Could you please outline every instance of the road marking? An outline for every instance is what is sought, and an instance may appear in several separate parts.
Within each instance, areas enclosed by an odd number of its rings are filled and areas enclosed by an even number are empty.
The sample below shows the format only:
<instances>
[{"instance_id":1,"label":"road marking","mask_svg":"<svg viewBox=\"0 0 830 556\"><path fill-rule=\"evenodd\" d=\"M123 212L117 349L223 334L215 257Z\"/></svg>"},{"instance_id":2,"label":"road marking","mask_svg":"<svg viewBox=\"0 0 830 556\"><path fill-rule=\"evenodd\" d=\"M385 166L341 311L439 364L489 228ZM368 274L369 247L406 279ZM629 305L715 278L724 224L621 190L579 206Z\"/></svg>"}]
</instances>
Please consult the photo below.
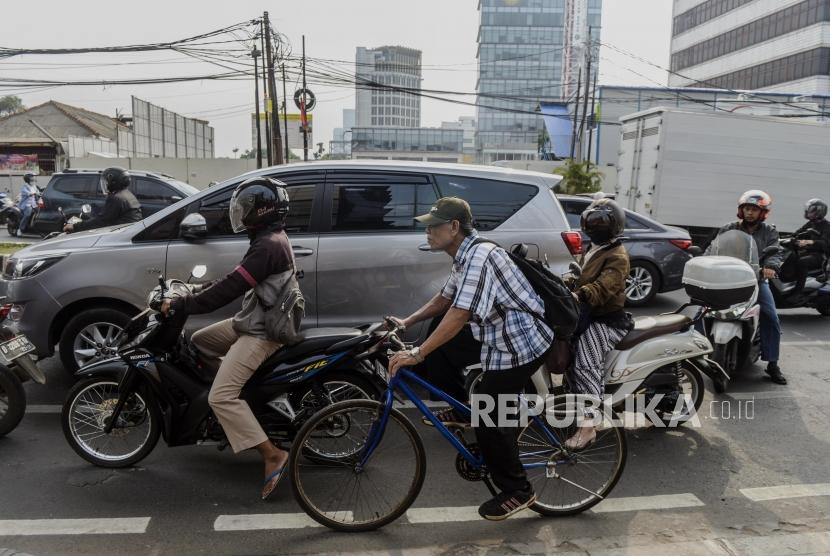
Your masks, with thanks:
<instances>
[{"instance_id":1,"label":"road marking","mask_svg":"<svg viewBox=\"0 0 830 556\"><path fill-rule=\"evenodd\" d=\"M59 535L115 534L141 534L145 533L151 517L140 517L138 518L111 518L89 519L43 519L21 520L0 520L0 536L26 536Z\"/></svg>"},{"instance_id":2,"label":"road marking","mask_svg":"<svg viewBox=\"0 0 830 556\"><path fill-rule=\"evenodd\" d=\"M220 515L214 522L214 531L240 531L286 529L298 529L324 526L313 520L304 513L284 513L282 514L264 514ZM350 518L351 512L347 512Z\"/></svg>"},{"instance_id":3,"label":"road marking","mask_svg":"<svg viewBox=\"0 0 830 556\"><path fill-rule=\"evenodd\" d=\"M478 506L466 506L464 507L449 507L417 508L409 509L406 513L406 517L411 524L424 524L454 522L483 521L483 519L478 513ZM515 519L539 517L536 513L529 510L526 510L514 515L509 519Z\"/></svg>"},{"instance_id":4,"label":"road marking","mask_svg":"<svg viewBox=\"0 0 830 556\"><path fill-rule=\"evenodd\" d=\"M830 341L781 341L780 345L784 346L803 347L830 347Z\"/></svg>"},{"instance_id":5,"label":"road marking","mask_svg":"<svg viewBox=\"0 0 830 556\"><path fill-rule=\"evenodd\" d=\"M830 483L818 483L816 484L799 484L740 489L741 493L751 500L756 501L776 500L781 499L801 497L830 496Z\"/></svg>"},{"instance_id":6,"label":"road marking","mask_svg":"<svg viewBox=\"0 0 830 556\"><path fill-rule=\"evenodd\" d=\"M633 497L608 498L592 508L591 511L595 513L602 513L632 511L661 510L679 508L700 507L705 505L698 497L690 493Z\"/></svg>"},{"instance_id":7,"label":"road marking","mask_svg":"<svg viewBox=\"0 0 830 556\"><path fill-rule=\"evenodd\" d=\"M736 400L772 399L803 397L803 395L799 392L795 392L788 390L783 390L779 391L769 391L747 392L729 392L725 395Z\"/></svg>"},{"instance_id":8,"label":"road marking","mask_svg":"<svg viewBox=\"0 0 830 556\"><path fill-rule=\"evenodd\" d=\"M26 413L35 414L60 414L62 410L62 406L58 404L44 404L42 405L28 405L26 409Z\"/></svg>"}]
</instances>

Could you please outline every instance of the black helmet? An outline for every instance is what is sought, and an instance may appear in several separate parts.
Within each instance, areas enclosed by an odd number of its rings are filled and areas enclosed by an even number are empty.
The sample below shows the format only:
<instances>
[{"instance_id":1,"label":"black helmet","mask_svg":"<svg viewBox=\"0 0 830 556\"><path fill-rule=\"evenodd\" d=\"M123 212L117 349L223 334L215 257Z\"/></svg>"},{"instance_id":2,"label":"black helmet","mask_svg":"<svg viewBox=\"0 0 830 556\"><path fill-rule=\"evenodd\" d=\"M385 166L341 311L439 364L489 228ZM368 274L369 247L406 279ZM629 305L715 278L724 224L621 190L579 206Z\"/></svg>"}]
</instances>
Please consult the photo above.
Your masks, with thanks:
<instances>
[{"instance_id":1,"label":"black helmet","mask_svg":"<svg viewBox=\"0 0 830 556\"><path fill-rule=\"evenodd\" d=\"M592 243L597 245L606 243L621 235L625 227L625 213L616 202L608 198L603 198L594 201L581 215L581 228L589 237Z\"/></svg>"},{"instance_id":2,"label":"black helmet","mask_svg":"<svg viewBox=\"0 0 830 556\"><path fill-rule=\"evenodd\" d=\"M820 199L815 198L808 201L805 206L804 218L813 221L818 221L823 219L826 217L828 208L826 203Z\"/></svg>"},{"instance_id":3,"label":"black helmet","mask_svg":"<svg viewBox=\"0 0 830 556\"><path fill-rule=\"evenodd\" d=\"M31 184L35 176L32 172L26 172L23 177L24 182L28 184Z\"/></svg>"},{"instance_id":4,"label":"black helmet","mask_svg":"<svg viewBox=\"0 0 830 556\"><path fill-rule=\"evenodd\" d=\"M107 191L113 193L128 188L131 183L130 175L127 170L119 167L111 167L102 171L101 176L101 183Z\"/></svg>"},{"instance_id":5,"label":"black helmet","mask_svg":"<svg viewBox=\"0 0 830 556\"><path fill-rule=\"evenodd\" d=\"M229 211L230 221L234 234L245 230L254 231L264 229L273 225L284 224L289 208L289 198L284 183L267 177L255 177L247 180L238 185L231 197Z\"/></svg>"}]
</instances>

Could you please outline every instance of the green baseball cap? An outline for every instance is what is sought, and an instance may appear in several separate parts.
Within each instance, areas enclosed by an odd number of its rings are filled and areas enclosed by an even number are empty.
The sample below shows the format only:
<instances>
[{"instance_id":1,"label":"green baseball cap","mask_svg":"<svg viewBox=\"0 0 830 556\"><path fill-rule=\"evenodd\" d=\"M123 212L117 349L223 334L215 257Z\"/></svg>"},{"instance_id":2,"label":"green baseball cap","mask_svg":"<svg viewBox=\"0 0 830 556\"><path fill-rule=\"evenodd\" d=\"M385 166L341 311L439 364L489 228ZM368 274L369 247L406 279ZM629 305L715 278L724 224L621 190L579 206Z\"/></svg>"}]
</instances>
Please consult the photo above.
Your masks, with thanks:
<instances>
[{"instance_id":1,"label":"green baseball cap","mask_svg":"<svg viewBox=\"0 0 830 556\"><path fill-rule=\"evenodd\" d=\"M463 199L456 197L445 197L436 201L430 210L428 214L416 217L415 220L428 226L448 223L453 220L457 220L463 224L468 224L472 223L472 214L469 204Z\"/></svg>"}]
</instances>

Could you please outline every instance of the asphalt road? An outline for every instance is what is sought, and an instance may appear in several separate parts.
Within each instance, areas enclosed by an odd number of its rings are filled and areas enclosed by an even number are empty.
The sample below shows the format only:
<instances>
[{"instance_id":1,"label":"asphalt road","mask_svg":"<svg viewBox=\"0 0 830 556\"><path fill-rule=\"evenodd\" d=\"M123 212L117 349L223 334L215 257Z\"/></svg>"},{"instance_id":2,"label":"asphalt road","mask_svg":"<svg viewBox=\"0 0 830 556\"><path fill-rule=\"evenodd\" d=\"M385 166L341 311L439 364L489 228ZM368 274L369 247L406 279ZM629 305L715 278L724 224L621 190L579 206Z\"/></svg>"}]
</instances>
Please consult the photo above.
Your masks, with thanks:
<instances>
[{"instance_id":1,"label":"asphalt road","mask_svg":"<svg viewBox=\"0 0 830 556\"><path fill-rule=\"evenodd\" d=\"M700 414L701 426L668 431L646 428L628 430L628 460L625 472L611 497L588 512L569 518L541 518L528 512L503 523L487 523L474 516L474 508L488 497L484 486L463 481L454 471L454 453L433 430L417 425L428 452L427 480L412 513L378 532L356 535L339 534L310 524L293 499L286 481L270 503L258 500L260 465L254 454L233 455L210 447L168 448L161 443L141 465L125 470L100 470L79 459L64 441L56 411L70 382L54 359L44 363L50 383L45 387L27 386L31 410L16 431L0 442L0 546L35 554L416 554L668 554L830 554L830 436L826 396L830 390L830 343L827 332L829 320L807 310L783 312L784 340L781 365L791 384L783 387L770 383L759 365L736 376L726 396L708 392ZM654 306L638 314L669 311L682 302L681 294L660 296Z\"/></svg>"}]
</instances>

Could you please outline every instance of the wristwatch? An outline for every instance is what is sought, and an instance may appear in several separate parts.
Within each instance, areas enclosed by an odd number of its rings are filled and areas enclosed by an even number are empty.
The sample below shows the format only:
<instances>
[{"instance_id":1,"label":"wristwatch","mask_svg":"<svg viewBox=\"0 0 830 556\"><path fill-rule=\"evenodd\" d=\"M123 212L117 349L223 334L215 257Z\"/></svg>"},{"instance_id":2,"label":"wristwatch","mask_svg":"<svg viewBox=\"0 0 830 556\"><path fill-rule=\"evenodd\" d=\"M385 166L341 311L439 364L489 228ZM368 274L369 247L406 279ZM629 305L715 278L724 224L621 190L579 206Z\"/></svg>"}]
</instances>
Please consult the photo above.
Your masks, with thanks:
<instances>
[{"instance_id":1,"label":"wristwatch","mask_svg":"<svg viewBox=\"0 0 830 556\"><path fill-rule=\"evenodd\" d=\"M421 348L419 347L415 347L410 350L410 354L418 363L422 363L425 359L423 355L421 355Z\"/></svg>"}]
</instances>

